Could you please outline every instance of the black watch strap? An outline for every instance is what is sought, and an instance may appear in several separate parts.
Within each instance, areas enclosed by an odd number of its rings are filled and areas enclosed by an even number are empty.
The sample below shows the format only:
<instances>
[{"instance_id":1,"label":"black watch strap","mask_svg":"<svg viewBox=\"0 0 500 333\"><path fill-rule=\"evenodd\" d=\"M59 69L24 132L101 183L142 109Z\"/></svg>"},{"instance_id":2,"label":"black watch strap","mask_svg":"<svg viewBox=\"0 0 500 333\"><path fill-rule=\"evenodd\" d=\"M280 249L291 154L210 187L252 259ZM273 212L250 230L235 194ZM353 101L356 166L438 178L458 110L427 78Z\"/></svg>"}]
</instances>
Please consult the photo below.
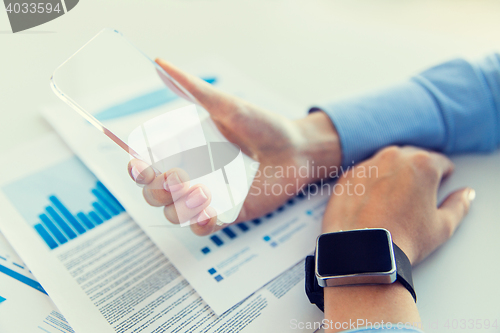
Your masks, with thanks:
<instances>
[{"instance_id":1,"label":"black watch strap","mask_svg":"<svg viewBox=\"0 0 500 333\"><path fill-rule=\"evenodd\" d=\"M402 250L394 243L393 244L394 254L396 263L397 271L397 279L410 293L414 299L415 303L417 302L417 297L414 289L412 277L412 269L411 262Z\"/></svg>"},{"instance_id":2,"label":"black watch strap","mask_svg":"<svg viewBox=\"0 0 500 333\"><path fill-rule=\"evenodd\" d=\"M310 302L316 305L320 310L324 312L324 295L323 288L318 285L315 273L315 256L307 256L305 262L305 290ZM397 245L393 243L394 252L397 270L397 280L410 292L416 303L417 299L413 285L412 274L412 267L410 261L405 254Z\"/></svg>"},{"instance_id":3,"label":"black watch strap","mask_svg":"<svg viewBox=\"0 0 500 333\"><path fill-rule=\"evenodd\" d=\"M315 274L315 256L307 256L305 262L305 287L306 295L308 296L310 303L315 304L320 310L324 312L324 295L323 288L319 286Z\"/></svg>"}]
</instances>

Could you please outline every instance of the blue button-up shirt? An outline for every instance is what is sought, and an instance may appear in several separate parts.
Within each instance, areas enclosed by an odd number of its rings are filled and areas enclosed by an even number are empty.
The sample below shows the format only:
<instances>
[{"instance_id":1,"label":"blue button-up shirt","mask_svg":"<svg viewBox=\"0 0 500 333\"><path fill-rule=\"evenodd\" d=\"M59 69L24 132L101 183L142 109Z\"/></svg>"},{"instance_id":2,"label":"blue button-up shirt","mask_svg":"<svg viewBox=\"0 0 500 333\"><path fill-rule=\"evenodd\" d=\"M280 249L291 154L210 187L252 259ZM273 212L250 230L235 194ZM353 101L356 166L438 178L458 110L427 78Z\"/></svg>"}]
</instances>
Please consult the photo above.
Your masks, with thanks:
<instances>
[{"instance_id":1,"label":"blue button-up shirt","mask_svg":"<svg viewBox=\"0 0 500 333\"><path fill-rule=\"evenodd\" d=\"M365 159L381 148L390 145L412 145L434 150L449 154L471 152L487 152L495 150L500 143L500 54L493 54L478 62L473 63L460 59L450 61L432 68L412 78L408 81L385 90L319 107L329 115L338 132L341 141L343 167L351 166Z\"/></svg>"}]
</instances>

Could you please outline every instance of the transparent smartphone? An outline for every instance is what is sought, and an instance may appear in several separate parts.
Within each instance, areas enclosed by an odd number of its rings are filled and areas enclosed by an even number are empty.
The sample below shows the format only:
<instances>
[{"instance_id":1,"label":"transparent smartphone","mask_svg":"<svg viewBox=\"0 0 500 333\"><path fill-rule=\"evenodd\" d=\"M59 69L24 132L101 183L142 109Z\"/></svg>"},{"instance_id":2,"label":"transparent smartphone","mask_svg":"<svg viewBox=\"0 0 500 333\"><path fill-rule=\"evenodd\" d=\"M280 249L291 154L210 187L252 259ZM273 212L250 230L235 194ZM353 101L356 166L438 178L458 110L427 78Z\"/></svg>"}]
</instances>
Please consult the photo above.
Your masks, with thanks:
<instances>
[{"instance_id":1,"label":"transparent smartphone","mask_svg":"<svg viewBox=\"0 0 500 333\"><path fill-rule=\"evenodd\" d=\"M237 218L251 185L259 164L246 155L235 145L229 142L219 131L209 116L208 112L201 107L194 97L160 67L115 30L104 29L55 70L51 79L51 86L56 95L68 104L90 123L116 143L134 158L140 159L149 165L159 174L174 168L182 168L189 177L189 185L204 184L212 194L211 206L216 210L218 217L218 224L231 223ZM181 225L190 224L189 220Z\"/></svg>"}]
</instances>

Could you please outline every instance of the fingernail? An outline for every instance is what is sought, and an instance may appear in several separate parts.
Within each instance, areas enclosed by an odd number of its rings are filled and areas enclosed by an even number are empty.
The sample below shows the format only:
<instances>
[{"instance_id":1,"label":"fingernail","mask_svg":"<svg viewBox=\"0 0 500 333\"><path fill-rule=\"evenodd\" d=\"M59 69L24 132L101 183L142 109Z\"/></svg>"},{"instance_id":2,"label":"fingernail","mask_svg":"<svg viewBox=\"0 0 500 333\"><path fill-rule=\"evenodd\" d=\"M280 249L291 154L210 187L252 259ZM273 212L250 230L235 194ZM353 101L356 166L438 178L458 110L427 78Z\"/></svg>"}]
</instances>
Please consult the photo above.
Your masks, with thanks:
<instances>
[{"instance_id":1,"label":"fingernail","mask_svg":"<svg viewBox=\"0 0 500 333\"><path fill-rule=\"evenodd\" d=\"M470 202L474 201L474 200L476 197L476 191L473 189L469 189L467 196L467 197Z\"/></svg>"},{"instance_id":2,"label":"fingernail","mask_svg":"<svg viewBox=\"0 0 500 333\"><path fill-rule=\"evenodd\" d=\"M183 185L178 176L176 172L170 174L167 178L163 185L165 190L170 192L174 192L179 190L182 189Z\"/></svg>"},{"instance_id":3,"label":"fingernail","mask_svg":"<svg viewBox=\"0 0 500 333\"><path fill-rule=\"evenodd\" d=\"M202 226L207 224L210 220L211 218L204 209L200 214L197 220L197 223Z\"/></svg>"},{"instance_id":4,"label":"fingernail","mask_svg":"<svg viewBox=\"0 0 500 333\"><path fill-rule=\"evenodd\" d=\"M208 198L205 194L201 188L198 188L189 195L186 201L186 206L189 208L193 208L197 207L206 202Z\"/></svg>"},{"instance_id":5,"label":"fingernail","mask_svg":"<svg viewBox=\"0 0 500 333\"><path fill-rule=\"evenodd\" d=\"M133 166L131 170L132 175L133 177L136 182L139 181L143 180L143 175L142 177L141 173L136 166Z\"/></svg>"}]
</instances>

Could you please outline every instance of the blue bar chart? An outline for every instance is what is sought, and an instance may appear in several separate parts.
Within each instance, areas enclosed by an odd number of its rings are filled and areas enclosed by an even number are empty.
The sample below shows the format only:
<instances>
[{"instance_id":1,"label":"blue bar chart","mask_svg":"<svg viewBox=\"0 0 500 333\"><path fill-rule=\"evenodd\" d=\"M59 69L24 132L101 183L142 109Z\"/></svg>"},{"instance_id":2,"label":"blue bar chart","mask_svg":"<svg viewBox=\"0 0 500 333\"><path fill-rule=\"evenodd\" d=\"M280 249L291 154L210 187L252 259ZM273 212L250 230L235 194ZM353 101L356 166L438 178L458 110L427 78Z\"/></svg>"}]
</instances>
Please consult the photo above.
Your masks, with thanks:
<instances>
[{"instance_id":1,"label":"blue bar chart","mask_svg":"<svg viewBox=\"0 0 500 333\"><path fill-rule=\"evenodd\" d=\"M25 219L31 223L35 231L50 249L55 249L95 228L125 211L123 207L108 190L75 156L67 160L39 172L31 177L26 178L3 187L3 190Z\"/></svg>"},{"instance_id":2,"label":"blue bar chart","mask_svg":"<svg viewBox=\"0 0 500 333\"><path fill-rule=\"evenodd\" d=\"M48 201L52 204L45 208L46 213L39 214L40 223L36 224L34 228L50 249L54 249L72 239L101 224L115 216L125 211L123 207L119 203L104 186L100 181L96 181L96 187L91 189L91 193L95 196L96 201L90 203L94 209L86 213L82 212L72 213L56 195L49 196Z\"/></svg>"},{"instance_id":3,"label":"blue bar chart","mask_svg":"<svg viewBox=\"0 0 500 333\"><path fill-rule=\"evenodd\" d=\"M216 233L208 237L210 244L201 248L200 250L202 254L206 255L212 252L217 248L219 248L245 234L251 230L255 227L260 225L266 218L261 219L256 219L252 221L246 222L241 222L234 225L228 226Z\"/></svg>"},{"instance_id":4,"label":"blue bar chart","mask_svg":"<svg viewBox=\"0 0 500 333\"><path fill-rule=\"evenodd\" d=\"M263 217L253 219L249 221L241 222L237 224L230 225L210 236L207 237L212 243L204 246L200 249L201 253L206 256L213 252L217 249L223 247L227 244L246 234L251 233L252 230L256 230L263 224L287 210L306 198L305 194L301 193L294 198L290 198L285 204L279 207L274 211L264 215ZM218 282L224 281L227 276L221 271L220 267L215 266L209 268L207 271L211 278ZM277 241L276 241L269 235L264 235L262 238L263 242L267 243L270 247L275 248L279 246ZM308 210L304 213L310 216L310 211Z\"/></svg>"},{"instance_id":5,"label":"blue bar chart","mask_svg":"<svg viewBox=\"0 0 500 333\"><path fill-rule=\"evenodd\" d=\"M297 201L305 199L305 195L300 193L297 197L289 199L285 204L279 207L273 212L271 212L260 218L257 218L249 221L241 222L237 224L226 227L220 231L208 237L211 244L206 245L201 248L200 251L203 255L207 255L211 253L216 249L222 247L226 244L245 234L270 219L274 216L283 212L289 207L294 206Z\"/></svg>"}]
</instances>

